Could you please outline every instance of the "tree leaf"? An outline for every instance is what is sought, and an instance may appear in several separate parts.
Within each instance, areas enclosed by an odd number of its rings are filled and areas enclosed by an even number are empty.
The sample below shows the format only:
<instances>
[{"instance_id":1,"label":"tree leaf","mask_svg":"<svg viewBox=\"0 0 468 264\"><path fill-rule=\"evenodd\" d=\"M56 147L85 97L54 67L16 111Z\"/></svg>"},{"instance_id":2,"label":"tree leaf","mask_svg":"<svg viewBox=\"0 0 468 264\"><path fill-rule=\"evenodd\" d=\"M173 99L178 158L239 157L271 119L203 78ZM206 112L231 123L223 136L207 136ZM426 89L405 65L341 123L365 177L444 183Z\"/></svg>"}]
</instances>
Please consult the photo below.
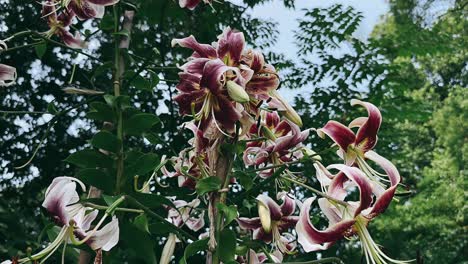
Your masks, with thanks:
<instances>
[{"instance_id":1,"label":"tree leaf","mask_svg":"<svg viewBox=\"0 0 468 264\"><path fill-rule=\"evenodd\" d=\"M152 114L144 113L139 113L141 114L136 114L132 116L125 122L124 123L124 130L126 134L131 135L139 135L150 129L153 125L157 124L160 120L159 119L156 115Z\"/></svg>"},{"instance_id":2,"label":"tree leaf","mask_svg":"<svg viewBox=\"0 0 468 264\"><path fill-rule=\"evenodd\" d=\"M220 189L221 187L221 182L219 178L215 177L207 177L209 178L205 178L198 181L196 185L196 191L198 195L203 195L209 192L216 191Z\"/></svg>"},{"instance_id":3,"label":"tree leaf","mask_svg":"<svg viewBox=\"0 0 468 264\"><path fill-rule=\"evenodd\" d=\"M79 167L84 168L108 168L112 166L113 161L110 157L105 155L98 151L91 149L84 149L71 154L65 160L65 161L73 164Z\"/></svg>"},{"instance_id":4,"label":"tree leaf","mask_svg":"<svg viewBox=\"0 0 468 264\"><path fill-rule=\"evenodd\" d=\"M234 231L229 229L223 229L220 234L220 240L218 244L219 245L217 248L218 253L221 260L226 263L226 262L233 261L235 257L236 243L236 235Z\"/></svg>"},{"instance_id":5,"label":"tree leaf","mask_svg":"<svg viewBox=\"0 0 468 264\"><path fill-rule=\"evenodd\" d=\"M121 140L120 140L113 134L107 131L101 131L96 134L93 137L90 144L99 149L101 149L116 153L120 148L121 144Z\"/></svg>"},{"instance_id":6,"label":"tree leaf","mask_svg":"<svg viewBox=\"0 0 468 264\"><path fill-rule=\"evenodd\" d=\"M111 193L113 190L114 185L115 187L115 178L110 176L110 175L103 170L99 169L90 168L86 168L79 171L76 175L76 177L85 183L85 184L97 187L97 188L102 190L106 193Z\"/></svg>"},{"instance_id":7,"label":"tree leaf","mask_svg":"<svg viewBox=\"0 0 468 264\"><path fill-rule=\"evenodd\" d=\"M183 258L180 260L179 264L187 264L187 260L189 257L194 255L201 251L203 251L207 249L208 245L208 238L207 238L196 241L195 241L188 245L185 249Z\"/></svg>"}]
</instances>

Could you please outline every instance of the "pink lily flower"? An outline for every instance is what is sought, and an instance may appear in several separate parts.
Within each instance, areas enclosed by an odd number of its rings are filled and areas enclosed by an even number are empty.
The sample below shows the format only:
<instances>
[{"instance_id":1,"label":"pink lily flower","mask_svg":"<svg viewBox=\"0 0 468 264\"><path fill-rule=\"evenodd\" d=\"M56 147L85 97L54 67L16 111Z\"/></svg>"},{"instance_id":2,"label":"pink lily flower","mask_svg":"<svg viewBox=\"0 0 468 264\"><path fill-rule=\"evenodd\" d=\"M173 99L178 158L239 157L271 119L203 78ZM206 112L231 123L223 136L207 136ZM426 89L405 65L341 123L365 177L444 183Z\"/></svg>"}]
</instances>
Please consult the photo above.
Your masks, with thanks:
<instances>
[{"instance_id":1,"label":"pink lily flower","mask_svg":"<svg viewBox=\"0 0 468 264\"><path fill-rule=\"evenodd\" d=\"M319 230L314 227L309 218L311 204L314 202L315 198L310 198L306 199L301 209L299 220L296 225L296 231L298 235L298 241L306 252L327 249L339 239L351 237L356 235L360 238L367 263L387 263L387 261L394 263L405 263L408 261L400 261L392 259L385 255L374 241L367 230L367 226L370 221L381 213L387 208L393 197L394 192L391 190L387 190L383 193L376 191L372 184L363 172L356 167L352 167L345 165L340 164L327 166L330 168L340 170L339 174L333 176L331 181L321 181L327 186L321 186L326 189L326 194L335 199L320 198L318 201L320 208L329 221L329 226L324 230ZM343 201L348 193L346 186L351 187L357 186L359 191L359 201L346 201L344 205L335 201ZM392 180L395 184L400 181L400 175L394 166L388 162L385 167L386 171L391 177ZM331 175L324 167L322 173L326 175ZM348 180L352 184L347 184Z\"/></svg>"},{"instance_id":2,"label":"pink lily flower","mask_svg":"<svg viewBox=\"0 0 468 264\"><path fill-rule=\"evenodd\" d=\"M5 87L9 86L14 85L17 78L16 68L15 70L15 68L8 65L2 64L0 64L0 86L5 86Z\"/></svg>"},{"instance_id":3,"label":"pink lily flower","mask_svg":"<svg viewBox=\"0 0 468 264\"><path fill-rule=\"evenodd\" d=\"M392 163L372 150L375 146L377 142L377 134L381 124L382 118L379 109L372 104L353 99L351 102L352 105L360 105L365 107L368 113L368 117L359 117L352 121L347 127L340 123L335 121L330 121L322 128L317 130L318 135L322 137L328 135L340 148L338 152L339 156L342 157L347 165L356 165L367 175L372 182L373 187L376 192L383 193L387 187L381 182L389 183L390 187L387 191L392 192L393 195L400 180L392 179L392 175L379 173L370 166L365 160L368 159L373 161L387 172L389 167L394 167ZM355 127L359 127L356 134L350 129Z\"/></svg>"},{"instance_id":4,"label":"pink lily flower","mask_svg":"<svg viewBox=\"0 0 468 264\"><path fill-rule=\"evenodd\" d=\"M73 11L69 10L62 12L58 15L55 6L57 4L50 0L43 3L42 13L43 17L46 17L50 29L44 34L49 38L54 35L56 35L68 46L72 48L79 49L85 48L87 46L86 42L82 41L79 32L76 32L74 36L70 33L68 29L72 22L72 20L75 15Z\"/></svg>"},{"instance_id":5,"label":"pink lily flower","mask_svg":"<svg viewBox=\"0 0 468 264\"><path fill-rule=\"evenodd\" d=\"M288 253L295 249L294 243L288 239L288 234L284 232L294 226L298 220L298 216L293 216L296 206L295 198L290 196L286 192L278 193L277 198L282 200L283 202L280 206L272 199L266 195L261 194L257 197L258 203L258 217L250 218L241 217L236 220L241 228L247 230L253 230L253 238L256 239L262 240L267 243L273 242L280 251L284 253Z\"/></svg>"},{"instance_id":6,"label":"pink lily flower","mask_svg":"<svg viewBox=\"0 0 468 264\"><path fill-rule=\"evenodd\" d=\"M303 157L302 147L302 142L309 136L309 130L301 131L297 125L288 120L281 121L277 112L264 112L262 115L263 122L259 128L255 123L250 129L249 134L267 138L266 142L252 142L248 143L247 148L244 153L243 159L246 166L256 166L265 167L269 165L281 165ZM259 175L264 178L270 176L274 173L274 169L263 171Z\"/></svg>"},{"instance_id":7,"label":"pink lily flower","mask_svg":"<svg viewBox=\"0 0 468 264\"><path fill-rule=\"evenodd\" d=\"M172 223L178 227L182 227L184 224L190 229L194 231L198 231L205 225L204 216L204 211L197 215L194 209L200 205L200 199L195 199L189 203L183 200L176 200L173 202L176 208L169 208L168 217L168 221Z\"/></svg>"}]
</instances>

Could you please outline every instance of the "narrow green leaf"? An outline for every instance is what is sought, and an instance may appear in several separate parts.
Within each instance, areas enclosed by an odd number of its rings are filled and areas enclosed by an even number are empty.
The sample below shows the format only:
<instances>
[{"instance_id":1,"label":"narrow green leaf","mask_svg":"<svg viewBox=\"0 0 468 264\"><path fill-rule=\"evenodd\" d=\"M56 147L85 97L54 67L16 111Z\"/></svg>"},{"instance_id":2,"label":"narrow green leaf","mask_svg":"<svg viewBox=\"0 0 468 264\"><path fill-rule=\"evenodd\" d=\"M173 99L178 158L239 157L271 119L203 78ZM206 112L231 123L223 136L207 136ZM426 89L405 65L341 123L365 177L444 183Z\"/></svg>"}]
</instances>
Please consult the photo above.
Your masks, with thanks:
<instances>
[{"instance_id":1,"label":"narrow green leaf","mask_svg":"<svg viewBox=\"0 0 468 264\"><path fill-rule=\"evenodd\" d=\"M53 115L57 114L59 112L53 102L50 102L47 106L47 112Z\"/></svg>"},{"instance_id":2,"label":"narrow green leaf","mask_svg":"<svg viewBox=\"0 0 468 264\"><path fill-rule=\"evenodd\" d=\"M133 222L136 227L142 231L149 233L148 223L148 219L146 215L147 214L142 214L136 217L135 218Z\"/></svg>"}]
</instances>

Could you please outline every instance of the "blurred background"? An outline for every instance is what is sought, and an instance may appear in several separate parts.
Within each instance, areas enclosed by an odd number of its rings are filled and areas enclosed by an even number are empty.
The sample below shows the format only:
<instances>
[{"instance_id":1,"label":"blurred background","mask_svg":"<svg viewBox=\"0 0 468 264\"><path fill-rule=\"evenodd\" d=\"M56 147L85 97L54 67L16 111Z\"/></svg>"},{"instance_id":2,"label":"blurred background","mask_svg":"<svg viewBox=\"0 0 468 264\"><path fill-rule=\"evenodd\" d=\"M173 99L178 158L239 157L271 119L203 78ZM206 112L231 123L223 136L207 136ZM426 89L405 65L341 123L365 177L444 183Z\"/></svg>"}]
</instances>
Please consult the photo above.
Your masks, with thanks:
<instances>
[{"instance_id":1,"label":"blurred background","mask_svg":"<svg viewBox=\"0 0 468 264\"><path fill-rule=\"evenodd\" d=\"M132 1L138 9L128 57L130 62L126 82L126 92L143 112L158 113L162 122L154 128L150 136L130 143L138 149L172 155L184 146L188 134L178 128L184 120L177 115L177 105L169 99L174 95L178 69L191 51L180 48L171 48L171 39L194 35L201 43L211 43L226 25L244 32L249 46L261 50L280 73L282 82L280 90L300 113L306 128L319 128L331 119L346 123L363 114L362 109L351 108L349 101L353 98L360 98L371 102L380 108L384 118L376 151L391 160L399 169L409 194L398 198L386 213L372 222L369 227L376 241L382 244L386 253L396 259L416 259L418 263L467 263L467 179L468 75L468 0L348 0L335 1L329 0L240 0L213 2L212 6L200 4L194 11L182 9L172 0ZM73 86L111 92L112 22L107 15L103 20L87 21L76 26L89 41L88 53L92 54L94 59L45 42L32 48L0 53L0 62L17 68L19 77L17 85L0 90L0 259L22 252L28 247L37 248L43 240L47 220L40 207L45 189L54 177L75 174L76 168L62 161L71 153L88 146L91 135L98 130L99 123L86 118L91 97L65 94L62 89L66 87L74 68ZM34 1L0 0L0 40L22 30L47 31L47 25L40 17L40 4ZM325 252L309 253L307 258L337 256L347 263L363 262L358 241L341 241ZM314 150L325 149L331 143L311 135L308 140ZM129 263L141 263L129 247L125 251L113 253L123 255ZM18 38L8 43L11 48L34 42L31 38ZM37 149L34 159L20 170L14 168L26 163ZM314 178L315 172L306 170L304 176ZM70 110L57 116L62 109Z\"/></svg>"}]
</instances>

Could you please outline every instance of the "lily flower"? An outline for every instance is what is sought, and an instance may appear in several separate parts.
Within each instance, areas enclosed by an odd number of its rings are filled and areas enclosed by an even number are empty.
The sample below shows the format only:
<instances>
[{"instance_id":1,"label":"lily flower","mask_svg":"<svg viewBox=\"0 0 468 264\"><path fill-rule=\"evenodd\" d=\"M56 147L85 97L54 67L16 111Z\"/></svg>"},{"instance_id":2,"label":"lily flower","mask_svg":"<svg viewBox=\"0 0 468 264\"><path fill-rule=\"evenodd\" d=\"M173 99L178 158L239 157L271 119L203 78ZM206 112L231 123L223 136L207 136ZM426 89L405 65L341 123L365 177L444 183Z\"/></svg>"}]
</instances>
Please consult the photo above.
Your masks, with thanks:
<instances>
[{"instance_id":1,"label":"lily flower","mask_svg":"<svg viewBox=\"0 0 468 264\"><path fill-rule=\"evenodd\" d=\"M56 224L60 227L60 231L54 240L45 248L39 252L26 258L18 259L16 263L24 263L41 259L42 263L46 260L63 244L71 242L76 245L87 244L94 250L101 250L108 251L118 243L119 237L119 232L118 219L114 216L111 222L99 229L108 215L105 214L94 228L91 229L92 222L96 219L99 211L79 205L79 196L76 190L77 182L85 192L85 187L83 183L77 179L70 177L56 177L46 191L45 199L42 205L51 215Z\"/></svg>"},{"instance_id":2,"label":"lily flower","mask_svg":"<svg viewBox=\"0 0 468 264\"><path fill-rule=\"evenodd\" d=\"M190 229L194 231L198 231L205 225L204 216L204 210L199 214L194 214L195 210L194 209L200 205L200 199L195 199L189 203L183 200L176 200L173 202L176 208L169 208L168 216L167 220L172 223L177 227L181 227L185 225Z\"/></svg>"},{"instance_id":3,"label":"lily flower","mask_svg":"<svg viewBox=\"0 0 468 264\"><path fill-rule=\"evenodd\" d=\"M309 130L301 131L297 125L288 120L281 121L277 112L262 112L262 122L259 128L255 123L249 131L251 136L255 135L259 137L265 137L268 139L264 142L249 142L243 156L244 164L251 167L253 165L263 167L270 165L280 165L285 164L294 160L302 158L303 154L302 149L302 142L309 136ZM263 171L258 175L265 178L271 176L274 172L274 168Z\"/></svg>"},{"instance_id":4,"label":"lily flower","mask_svg":"<svg viewBox=\"0 0 468 264\"><path fill-rule=\"evenodd\" d=\"M69 27L75 14L72 10L66 10L57 15L56 5L53 1L48 1L44 2L42 10L42 14L47 20L48 25L50 29L45 33L45 37L49 38L56 34L66 45L72 48L79 49L85 48L87 46L86 42L82 41L79 32L76 32L74 37L69 31Z\"/></svg>"},{"instance_id":5,"label":"lily flower","mask_svg":"<svg viewBox=\"0 0 468 264\"><path fill-rule=\"evenodd\" d=\"M0 64L0 86L5 86L5 87L9 86L14 85L17 78L17 76L16 69L13 67L8 65L2 64Z\"/></svg>"},{"instance_id":6,"label":"lily flower","mask_svg":"<svg viewBox=\"0 0 468 264\"><path fill-rule=\"evenodd\" d=\"M269 196L262 194L257 197L258 205L258 217L250 218L241 217L236 220L241 228L247 230L253 230L253 238L265 241L267 243L273 243L281 252L286 253L293 252L295 245L288 238L289 234L284 232L296 224L298 220L298 216L293 216L296 206L295 198L290 196L285 192L279 193L276 197L284 202L280 206L272 199Z\"/></svg>"},{"instance_id":7,"label":"lily flower","mask_svg":"<svg viewBox=\"0 0 468 264\"><path fill-rule=\"evenodd\" d=\"M381 125L382 117L378 108L370 103L352 99L350 105L360 105L365 107L368 113L368 117L361 117L357 118L350 123L348 127L336 121L330 121L322 128L317 130L318 135L322 137L329 136L340 148L337 154L343 158L347 165L356 165L372 180L373 188L380 192L384 192L385 186L383 182L390 183L391 187L389 190L396 191L395 179L392 180L391 175L379 173L370 166L366 161L368 159L374 162L386 171L389 166L395 167L389 161L372 150L375 146L377 142L377 134ZM357 133L354 133L350 128L358 127Z\"/></svg>"},{"instance_id":8,"label":"lily flower","mask_svg":"<svg viewBox=\"0 0 468 264\"><path fill-rule=\"evenodd\" d=\"M332 177L332 181L321 181L328 186L321 186L326 189L326 194L336 200L330 200L326 198L320 198L318 201L320 208L329 221L329 226L324 230L318 230L311 222L309 216L311 204L314 202L315 198L307 198L303 204L296 227L296 231L298 235L298 241L306 252L327 249L338 240L342 238L349 238L356 235L360 239L367 263L406 263L409 261L398 261L386 256L374 241L367 230L367 226L370 221L384 211L388 206L392 199L394 192L389 190L385 191L384 193L376 192L371 183L364 173L356 167L352 167L345 165L340 164L327 166L329 168L341 171ZM357 186L359 193L359 201L347 201L343 204L335 201L344 201L348 193L346 187L352 187ZM400 177L395 167L389 163L385 168L395 183L400 181ZM326 175L331 175L324 167L322 172ZM352 184L346 184L349 180Z\"/></svg>"}]
</instances>

